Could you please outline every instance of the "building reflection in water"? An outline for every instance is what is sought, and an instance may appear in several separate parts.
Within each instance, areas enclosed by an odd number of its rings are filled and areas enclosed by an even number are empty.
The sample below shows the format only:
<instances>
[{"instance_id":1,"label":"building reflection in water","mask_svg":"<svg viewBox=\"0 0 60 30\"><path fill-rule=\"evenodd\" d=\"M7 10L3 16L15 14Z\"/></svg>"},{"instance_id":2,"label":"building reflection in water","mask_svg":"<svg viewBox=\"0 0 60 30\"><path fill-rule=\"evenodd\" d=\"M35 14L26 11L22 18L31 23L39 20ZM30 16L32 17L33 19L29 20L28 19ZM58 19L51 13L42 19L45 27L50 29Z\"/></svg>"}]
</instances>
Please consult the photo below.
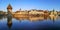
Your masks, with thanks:
<instances>
[{"instance_id":1,"label":"building reflection in water","mask_svg":"<svg viewBox=\"0 0 60 30\"><path fill-rule=\"evenodd\" d=\"M44 20L44 16L34 17L30 16L29 19L31 21L40 21Z\"/></svg>"},{"instance_id":2,"label":"building reflection in water","mask_svg":"<svg viewBox=\"0 0 60 30\"><path fill-rule=\"evenodd\" d=\"M49 16L51 21L52 19L53 21L54 23L55 21L58 17L58 16L51 15L53 16Z\"/></svg>"},{"instance_id":3,"label":"building reflection in water","mask_svg":"<svg viewBox=\"0 0 60 30\"><path fill-rule=\"evenodd\" d=\"M41 21L45 19L46 19L46 21L48 16L37 16L39 17L35 16L36 17L32 16L24 17L26 16L22 17L14 17L15 19L20 20L24 20L35 21Z\"/></svg>"},{"instance_id":4,"label":"building reflection in water","mask_svg":"<svg viewBox=\"0 0 60 30\"><path fill-rule=\"evenodd\" d=\"M12 25L12 17L10 16L11 17L7 17L7 24L10 29Z\"/></svg>"},{"instance_id":5,"label":"building reflection in water","mask_svg":"<svg viewBox=\"0 0 60 30\"><path fill-rule=\"evenodd\" d=\"M34 21L38 21L39 19L39 21L43 20L47 20L48 19L53 20L53 21L57 19L58 16L37 16L39 17L35 16L36 17L32 16L27 16L29 17L13 17L16 18L18 20L27 20Z\"/></svg>"}]
</instances>

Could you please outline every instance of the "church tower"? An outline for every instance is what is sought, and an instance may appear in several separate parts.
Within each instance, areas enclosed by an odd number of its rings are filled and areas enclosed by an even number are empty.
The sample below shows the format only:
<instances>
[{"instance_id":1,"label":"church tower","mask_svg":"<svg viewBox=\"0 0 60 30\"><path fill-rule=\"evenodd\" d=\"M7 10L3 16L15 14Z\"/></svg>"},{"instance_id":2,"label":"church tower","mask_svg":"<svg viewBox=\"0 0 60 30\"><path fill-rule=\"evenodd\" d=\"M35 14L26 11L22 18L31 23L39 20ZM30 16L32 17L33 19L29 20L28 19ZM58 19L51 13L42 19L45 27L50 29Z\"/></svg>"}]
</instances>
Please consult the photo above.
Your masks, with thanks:
<instances>
[{"instance_id":1,"label":"church tower","mask_svg":"<svg viewBox=\"0 0 60 30\"><path fill-rule=\"evenodd\" d=\"M12 14L12 6L9 4L7 8L7 12L8 14Z\"/></svg>"}]
</instances>

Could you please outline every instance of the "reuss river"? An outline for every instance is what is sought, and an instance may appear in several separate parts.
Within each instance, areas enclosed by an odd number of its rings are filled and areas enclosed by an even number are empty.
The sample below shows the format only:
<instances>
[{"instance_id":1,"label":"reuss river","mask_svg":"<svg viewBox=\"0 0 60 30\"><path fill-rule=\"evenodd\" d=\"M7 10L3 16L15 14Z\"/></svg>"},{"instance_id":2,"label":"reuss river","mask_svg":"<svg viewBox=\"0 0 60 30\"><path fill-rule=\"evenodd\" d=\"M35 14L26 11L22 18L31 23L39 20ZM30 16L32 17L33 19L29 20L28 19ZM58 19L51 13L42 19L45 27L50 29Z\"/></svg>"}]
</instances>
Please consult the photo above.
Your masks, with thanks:
<instances>
[{"instance_id":1,"label":"reuss river","mask_svg":"<svg viewBox=\"0 0 60 30\"><path fill-rule=\"evenodd\" d=\"M60 17L59 16L55 17L57 16L53 17L19 17L13 18L15 17L10 18L12 17L7 18L6 16L0 16L0 30L60 30Z\"/></svg>"}]
</instances>

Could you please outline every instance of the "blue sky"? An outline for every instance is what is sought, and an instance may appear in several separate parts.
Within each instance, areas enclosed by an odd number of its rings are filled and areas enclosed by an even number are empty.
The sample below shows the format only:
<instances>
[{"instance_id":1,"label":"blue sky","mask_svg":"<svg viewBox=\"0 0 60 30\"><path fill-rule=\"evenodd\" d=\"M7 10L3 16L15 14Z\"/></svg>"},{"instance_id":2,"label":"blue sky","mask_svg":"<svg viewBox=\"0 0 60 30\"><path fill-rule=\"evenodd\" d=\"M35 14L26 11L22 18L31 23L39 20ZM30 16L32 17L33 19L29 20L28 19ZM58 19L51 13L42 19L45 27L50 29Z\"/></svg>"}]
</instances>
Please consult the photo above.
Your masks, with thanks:
<instances>
[{"instance_id":1,"label":"blue sky","mask_svg":"<svg viewBox=\"0 0 60 30\"><path fill-rule=\"evenodd\" d=\"M10 5L11 3L12 8L13 6L13 11L16 11L20 9L20 7L23 11L25 9L26 10L33 9L37 9L48 10L46 9L50 10L54 9L58 11L60 10L60 0L0 0L0 11L7 11L7 9L6 9L9 3Z\"/></svg>"}]
</instances>

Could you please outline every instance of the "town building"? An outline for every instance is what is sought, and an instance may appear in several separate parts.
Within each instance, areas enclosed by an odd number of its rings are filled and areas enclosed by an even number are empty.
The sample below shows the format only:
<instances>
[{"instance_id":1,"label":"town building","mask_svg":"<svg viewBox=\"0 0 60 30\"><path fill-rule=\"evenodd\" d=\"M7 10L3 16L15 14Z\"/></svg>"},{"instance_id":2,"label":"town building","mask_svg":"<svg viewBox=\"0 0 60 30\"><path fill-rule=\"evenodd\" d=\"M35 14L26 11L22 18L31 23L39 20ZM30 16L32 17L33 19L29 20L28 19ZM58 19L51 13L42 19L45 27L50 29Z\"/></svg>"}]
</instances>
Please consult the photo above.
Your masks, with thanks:
<instances>
[{"instance_id":1,"label":"town building","mask_svg":"<svg viewBox=\"0 0 60 30\"><path fill-rule=\"evenodd\" d=\"M46 15L47 16L48 15L48 11L38 10L34 9L36 10L32 10L26 11L28 10L22 11L21 8L17 11L16 12L12 12L12 6L9 4L7 8L8 14L13 16L16 17L25 17L32 16L36 17L37 15L37 17L41 16L45 16Z\"/></svg>"},{"instance_id":2,"label":"town building","mask_svg":"<svg viewBox=\"0 0 60 30\"><path fill-rule=\"evenodd\" d=\"M44 15L44 11L42 10L31 10L29 13L30 16L43 16Z\"/></svg>"}]
</instances>

